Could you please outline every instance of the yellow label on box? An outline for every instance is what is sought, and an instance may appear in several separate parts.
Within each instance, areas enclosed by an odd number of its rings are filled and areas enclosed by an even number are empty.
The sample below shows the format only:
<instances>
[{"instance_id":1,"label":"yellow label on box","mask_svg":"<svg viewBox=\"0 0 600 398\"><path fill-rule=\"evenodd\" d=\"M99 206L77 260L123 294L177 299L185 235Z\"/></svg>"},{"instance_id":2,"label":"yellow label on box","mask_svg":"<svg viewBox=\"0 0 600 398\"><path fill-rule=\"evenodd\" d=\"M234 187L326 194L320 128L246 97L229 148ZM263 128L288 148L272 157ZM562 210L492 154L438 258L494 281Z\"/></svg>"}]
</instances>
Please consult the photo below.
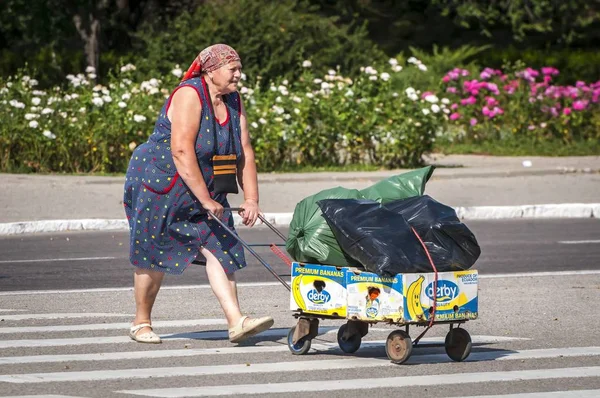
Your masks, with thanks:
<instances>
[{"instance_id":1,"label":"yellow label on box","mask_svg":"<svg viewBox=\"0 0 600 398\"><path fill-rule=\"evenodd\" d=\"M290 309L295 311L299 309L306 313L344 317L346 317L346 305L347 297L345 285L345 270L332 266L292 263L292 269L291 290Z\"/></svg>"}]
</instances>

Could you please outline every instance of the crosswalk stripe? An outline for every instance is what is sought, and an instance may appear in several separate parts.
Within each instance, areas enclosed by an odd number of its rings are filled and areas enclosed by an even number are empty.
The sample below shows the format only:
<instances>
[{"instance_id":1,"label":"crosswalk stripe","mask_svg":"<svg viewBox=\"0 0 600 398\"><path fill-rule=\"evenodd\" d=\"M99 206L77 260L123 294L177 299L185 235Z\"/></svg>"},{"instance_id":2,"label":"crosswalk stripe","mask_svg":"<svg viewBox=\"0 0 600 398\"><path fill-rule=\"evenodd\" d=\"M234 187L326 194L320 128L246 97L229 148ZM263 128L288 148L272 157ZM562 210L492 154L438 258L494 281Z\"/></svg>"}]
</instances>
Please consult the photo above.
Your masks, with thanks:
<instances>
[{"instance_id":1,"label":"crosswalk stripe","mask_svg":"<svg viewBox=\"0 0 600 398\"><path fill-rule=\"evenodd\" d=\"M50 326L16 327L8 327L0 328L0 334L21 333L34 333L39 332L44 333L53 332L76 331L108 330L113 329L128 329L131 325L131 323L105 323L101 324L64 325ZM197 319L195 320L158 321L153 322L153 327L169 327L192 326L225 325L228 323L225 319Z\"/></svg>"},{"instance_id":2,"label":"crosswalk stripe","mask_svg":"<svg viewBox=\"0 0 600 398\"><path fill-rule=\"evenodd\" d=\"M43 363L55 363L64 362L87 361L127 360L140 359L150 359L174 357L181 357L211 355L254 354L262 353L285 352L289 350L287 345L278 345L274 346L243 346L199 349L158 350L152 351L139 351L109 352L93 354L44 355L38 355L7 357L0 357L0 365ZM527 340L520 338L507 338L499 335L500 340L494 336L472 336L473 344L490 344L512 340ZM311 348L315 352L326 351L339 351L337 343L312 343ZM422 338L418 346L443 345L444 341L443 337ZM377 348L385 345L385 340L362 341L361 349Z\"/></svg>"},{"instance_id":3,"label":"crosswalk stripe","mask_svg":"<svg viewBox=\"0 0 600 398\"><path fill-rule=\"evenodd\" d=\"M600 390L572 390L570 391L560 391L542 392L528 393L510 394L496 395L474 396L463 397L465 398L551 398L555 397L564 398L596 398L600 397Z\"/></svg>"},{"instance_id":4,"label":"crosswalk stripe","mask_svg":"<svg viewBox=\"0 0 600 398\"><path fill-rule=\"evenodd\" d=\"M0 309L0 312L19 312L26 311L28 310L22 309Z\"/></svg>"},{"instance_id":5,"label":"crosswalk stripe","mask_svg":"<svg viewBox=\"0 0 600 398\"><path fill-rule=\"evenodd\" d=\"M25 396L19 395L21 396L13 396L1 397L4 398L84 398L82 397L61 395L29 395Z\"/></svg>"},{"instance_id":6,"label":"crosswalk stripe","mask_svg":"<svg viewBox=\"0 0 600 398\"><path fill-rule=\"evenodd\" d=\"M230 385L194 387L132 390L121 390L116 392L120 393L156 397L192 397L257 394L280 393L289 393L352 390L371 390L375 388L391 388L421 386L434 386L473 383L494 382L504 382L534 380L544 380L558 378L579 378L600 377L600 367L578 367L570 368L489 372L459 373L418 376L416 375L384 378L350 379L319 381L308 381L281 383Z\"/></svg>"},{"instance_id":7,"label":"crosswalk stripe","mask_svg":"<svg viewBox=\"0 0 600 398\"><path fill-rule=\"evenodd\" d=\"M108 317L129 317L133 318L133 314L106 313L49 313L45 314L24 314L4 315L0 315L0 318L6 321L15 321L35 319L56 319L79 318L85 318Z\"/></svg>"},{"instance_id":8,"label":"crosswalk stripe","mask_svg":"<svg viewBox=\"0 0 600 398\"><path fill-rule=\"evenodd\" d=\"M340 359L328 360L312 360L250 364L252 363L183 367L145 368L92 371L21 374L0 376L0 382L21 383L64 382L111 380L135 378L149 378L183 376L199 376L233 374L237 375L252 373L294 372L321 370L342 369L371 368L377 366L396 366L386 358L357 358L349 357ZM516 352L499 350L493 351L475 352L466 360L473 361L513 360L583 356L595 356L600 355L600 347L574 347L559 349L525 350ZM432 354L430 355L416 355L411 357L407 363L427 363L452 362L446 355Z\"/></svg>"}]
</instances>

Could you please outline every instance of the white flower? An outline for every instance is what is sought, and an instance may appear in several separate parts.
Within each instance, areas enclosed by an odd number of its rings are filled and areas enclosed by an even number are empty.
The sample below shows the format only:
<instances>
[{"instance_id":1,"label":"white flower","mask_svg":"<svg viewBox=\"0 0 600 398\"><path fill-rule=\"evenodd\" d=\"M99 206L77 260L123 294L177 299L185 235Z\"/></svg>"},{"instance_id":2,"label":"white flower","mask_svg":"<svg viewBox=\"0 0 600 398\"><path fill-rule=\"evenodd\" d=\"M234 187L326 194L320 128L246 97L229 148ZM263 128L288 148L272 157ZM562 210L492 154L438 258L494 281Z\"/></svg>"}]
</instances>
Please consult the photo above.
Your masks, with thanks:
<instances>
[{"instance_id":1,"label":"white flower","mask_svg":"<svg viewBox=\"0 0 600 398\"><path fill-rule=\"evenodd\" d=\"M304 62L303 60L302 67L306 68L310 68L312 65L311 61L307 60L305 60Z\"/></svg>"},{"instance_id":2,"label":"white flower","mask_svg":"<svg viewBox=\"0 0 600 398\"><path fill-rule=\"evenodd\" d=\"M67 118L68 114L66 112L62 111L63 112L59 112L59 115L64 118Z\"/></svg>"},{"instance_id":3,"label":"white flower","mask_svg":"<svg viewBox=\"0 0 600 398\"><path fill-rule=\"evenodd\" d=\"M39 107L33 106L29 109L33 112L37 112L39 109Z\"/></svg>"},{"instance_id":4,"label":"white flower","mask_svg":"<svg viewBox=\"0 0 600 398\"><path fill-rule=\"evenodd\" d=\"M24 116L26 120L32 120L39 117L39 115L30 113L26 113Z\"/></svg>"},{"instance_id":5,"label":"white flower","mask_svg":"<svg viewBox=\"0 0 600 398\"><path fill-rule=\"evenodd\" d=\"M247 80L247 75L245 73L241 73L240 78L240 80L245 81Z\"/></svg>"},{"instance_id":6,"label":"white flower","mask_svg":"<svg viewBox=\"0 0 600 398\"><path fill-rule=\"evenodd\" d=\"M124 108L128 105L125 102L121 101L119 103L118 101L118 105L120 108Z\"/></svg>"},{"instance_id":7,"label":"white flower","mask_svg":"<svg viewBox=\"0 0 600 398\"><path fill-rule=\"evenodd\" d=\"M434 94L430 94L426 96L425 97L424 99L428 102L433 103L437 103L438 101L438 100L437 96L433 95Z\"/></svg>"},{"instance_id":8,"label":"white flower","mask_svg":"<svg viewBox=\"0 0 600 398\"><path fill-rule=\"evenodd\" d=\"M285 112L284 108L280 107L275 105L274 107L273 105L273 111L280 115L284 113Z\"/></svg>"},{"instance_id":9,"label":"white flower","mask_svg":"<svg viewBox=\"0 0 600 398\"><path fill-rule=\"evenodd\" d=\"M389 61L388 61L391 66L397 66L398 64L398 63L397 59L393 58L390 58Z\"/></svg>"},{"instance_id":10,"label":"white flower","mask_svg":"<svg viewBox=\"0 0 600 398\"><path fill-rule=\"evenodd\" d=\"M87 73L93 73L97 70L92 66L88 66L85 71Z\"/></svg>"},{"instance_id":11,"label":"white flower","mask_svg":"<svg viewBox=\"0 0 600 398\"><path fill-rule=\"evenodd\" d=\"M136 114L133 118L135 122L139 123L147 120L145 116Z\"/></svg>"},{"instance_id":12,"label":"white flower","mask_svg":"<svg viewBox=\"0 0 600 398\"><path fill-rule=\"evenodd\" d=\"M420 62L419 60L414 57L411 56L407 61L408 63L415 64L419 64Z\"/></svg>"},{"instance_id":13,"label":"white flower","mask_svg":"<svg viewBox=\"0 0 600 398\"><path fill-rule=\"evenodd\" d=\"M446 108L444 108L443 111L443 113L448 114L450 113L450 110Z\"/></svg>"},{"instance_id":14,"label":"white flower","mask_svg":"<svg viewBox=\"0 0 600 398\"><path fill-rule=\"evenodd\" d=\"M280 103L282 102L282 100L280 96L279 96L275 98L275 102Z\"/></svg>"},{"instance_id":15,"label":"white flower","mask_svg":"<svg viewBox=\"0 0 600 398\"><path fill-rule=\"evenodd\" d=\"M375 75L377 74L377 72L373 67L369 66L367 66L364 71L366 74Z\"/></svg>"},{"instance_id":16,"label":"white flower","mask_svg":"<svg viewBox=\"0 0 600 398\"><path fill-rule=\"evenodd\" d=\"M283 122L283 118L279 117L277 117L273 119L275 120L275 121L279 123Z\"/></svg>"},{"instance_id":17,"label":"white flower","mask_svg":"<svg viewBox=\"0 0 600 398\"><path fill-rule=\"evenodd\" d=\"M261 118L260 117L259 122L264 125L265 124L268 122L263 118Z\"/></svg>"},{"instance_id":18,"label":"white flower","mask_svg":"<svg viewBox=\"0 0 600 398\"><path fill-rule=\"evenodd\" d=\"M413 101L417 101L419 98L417 94L416 93L412 93L407 95L409 99L411 99Z\"/></svg>"},{"instance_id":19,"label":"white flower","mask_svg":"<svg viewBox=\"0 0 600 398\"><path fill-rule=\"evenodd\" d=\"M154 87L150 89L148 93L150 94L148 95L154 95L160 92L160 90L158 88Z\"/></svg>"},{"instance_id":20,"label":"white flower","mask_svg":"<svg viewBox=\"0 0 600 398\"><path fill-rule=\"evenodd\" d=\"M41 111L42 115L43 113L44 115L53 113L54 111L53 109L49 108L45 107L47 108L45 108Z\"/></svg>"},{"instance_id":21,"label":"white flower","mask_svg":"<svg viewBox=\"0 0 600 398\"><path fill-rule=\"evenodd\" d=\"M277 88L273 85L270 86L270 91L274 91L273 92L277 91Z\"/></svg>"},{"instance_id":22,"label":"white flower","mask_svg":"<svg viewBox=\"0 0 600 398\"><path fill-rule=\"evenodd\" d=\"M312 93L308 92L307 94L306 92L306 97L311 98L315 97L314 96Z\"/></svg>"},{"instance_id":23,"label":"white flower","mask_svg":"<svg viewBox=\"0 0 600 398\"><path fill-rule=\"evenodd\" d=\"M287 96L289 93L287 87L283 85L279 85L277 89L282 95Z\"/></svg>"},{"instance_id":24,"label":"white flower","mask_svg":"<svg viewBox=\"0 0 600 398\"><path fill-rule=\"evenodd\" d=\"M8 82L7 81L6 86L10 88L11 86L12 88L12 82Z\"/></svg>"},{"instance_id":25,"label":"white flower","mask_svg":"<svg viewBox=\"0 0 600 398\"><path fill-rule=\"evenodd\" d=\"M31 79L28 83L30 87L33 87L38 85L40 83L35 79Z\"/></svg>"},{"instance_id":26,"label":"white flower","mask_svg":"<svg viewBox=\"0 0 600 398\"><path fill-rule=\"evenodd\" d=\"M332 69L328 70L328 75L330 76L334 76L336 75L336 71Z\"/></svg>"},{"instance_id":27,"label":"white flower","mask_svg":"<svg viewBox=\"0 0 600 398\"><path fill-rule=\"evenodd\" d=\"M46 92L39 90L35 90L31 93L34 95L39 96L43 96L47 95ZM0 90L1 93L3 91L1 90Z\"/></svg>"},{"instance_id":28,"label":"white flower","mask_svg":"<svg viewBox=\"0 0 600 398\"><path fill-rule=\"evenodd\" d=\"M380 78L384 81L388 81L390 78L390 77L389 73L385 72L384 72L380 74Z\"/></svg>"},{"instance_id":29,"label":"white flower","mask_svg":"<svg viewBox=\"0 0 600 398\"><path fill-rule=\"evenodd\" d=\"M45 130L42 134L46 137L50 139L55 139L56 137L57 136L50 131L49 130Z\"/></svg>"},{"instance_id":30,"label":"white flower","mask_svg":"<svg viewBox=\"0 0 600 398\"><path fill-rule=\"evenodd\" d=\"M73 99L75 99L79 98L79 94L75 93L73 93L69 96Z\"/></svg>"},{"instance_id":31,"label":"white flower","mask_svg":"<svg viewBox=\"0 0 600 398\"><path fill-rule=\"evenodd\" d=\"M107 88L103 87L102 89L102 93L105 95L109 95L110 93L110 92Z\"/></svg>"},{"instance_id":32,"label":"white flower","mask_svg":"<svg viewBox=\"0 0 600 398\"><path fill-rule=\"evenodd\" d=\"M256 122L252 122L251 125L252 127L256 129L257 128L259 127L257 123Z\"/></svg>"},{"instance_id":33,"label":"white flower","mask_svg":"<svg viewBox=\"0 0 600 398\"><path fill-rule=\"evenodd\" d=\"M171 70L171 74L179 78L180 77L183 75L183 70L178 67L174 68L176 69Z\"/></svg>"},{"instance_id":34,"label":"white flower","mask_svg":"<svg viewBox=\"0 0 600 398\"><path fill-rule=\"evenodd\" d=\"M428 70L426 66L424 64L420 64L419 63L418 68L423 71L427 71Z\"/></svg>"},{"instance_id":35,"label":"white flower","mask_svg":"<svg viewBox=\"0 0 600 398\"><path fill-rule=\"evenodd\" d=\"M107 103L112 102L112 98L110 96L106 95L101 98Z\"/></svg>"},{"instance_id":36,"label":"white flower","mask_svg":"<svg viewBox=\"0 0 600 398\"><path fill-rule=\"evenodd\" d=\"M424 115L428 115L430 114L430 110L426 108L422 109L422 111Z\"/></svg>"},{"instance_id":37,"label":"white flower","mask_svg":"<svg viewBox=\"0 0 600 398\"><path fill-rule=\"evenodd\" d=\"M121 97L122 100L129 100L131 98L131 94L129 93L124 93Z\"/></svg>"},{"instance_id":38,"label":"white flower","mask_svg":"<svg viewBox=\"0 0 600 398\"><path fill-rule=\"evenodd\" d=\"M80 109L79 107L79 111L80 113L84 113L86 112L86 108L85 107L81 107Z\"/></svg>"},{"instance_id":39,"label":"white flower","mask_svg":"<svg viewBox=\"0 0 600 398\"><path fill-rule=\"evenodd\" d=\"M242 87L240 90L241 95L242 94L244 94L248 93L248 89L246 87Z\"/></svg>"},{"instance_id":40,"label":"white flower","mask_svg":"<svg viewBox=\"0 0 600 398\"><path fill-rule=\"evenodd\" d=\"M298 114L296 115L300 114L300 110L298 108L294 108L294 110L293 110L295 114Z\"/></svg>"},{"instance_id":41,"label":"white flower","mask_svg":"<svg viewBox=\"0 0 600 398\"><path fill-rule=\"evenodd\" d=\"M438 113L440 111L440 107L436 104L433 104L431 107L431 111L434 113Z\"/></svg>"},{"instance_id":42,"label":"white flower","mask_svg":"<svg viewBox=\"0 0 600 398\"><path fill-rule=\"evenodd\" d=\"M29 122L29 127L33 128L37 128L39 125L37 121L33 120Z\"/></svg>"},{"instance_id":43,"label":"white flower","mask_svg":"<svg viewBox=\"0 0 600 398\"><path fill-rule=\"evenodd\" d=\"M353 90L349 89L348 89L345 94L346 97L350 97L354 95L354 94Z\"/></svg>"},{"instance_id":44,"label":"white flower","mask_svg":"<svg viewBox=\"0 0 600 398\"><path fill-rule=\"evenodd\" d=\"M450 103L449 99L445 98L442 98L441 100L442 104L446 105Z\"/></svg>"},{"instance_id":45,"label":"white flower","mask_svg":"<svg viewBox=\"0 0 600 398\"><path fill-rule=\"evenodd\" d=\"M132 83L133 82L129 79L124 79L121 81L127 85L131 85Z\"/></svg>"},{"instance_id":46,"label":"white flower","mask_svg":"<svg viewBox=\"0 0 600 398\"><path fill-rule=\"evenodd\" d=\"M396 92L395 92L391 95L394 97L398 97L399 94Z\"/></svg>"},{"instance_id":47,"label":"white flower","mask_svg":"<svg viewBox=\"0 0 600 398\"><path fill-rule=\"evenodd\" d=\"M328 90L330 87L329 83L325 82L322 82L321 85L321 89L326 90Z\"/></svg>"},{"instance_id":48,"label":"white flower","mask_svg":"<svg viewBox=\"0 0 600 398\"><path fill-rule=\"evenodd\" d=\"M2 87L4 88L0 89L0 94L5 94L9 92L9 91L6 87Z\"/></svg>"},{"instance_id":49,"label":"white flower","mask_svg":"<svg viewBox=\"0 0 600 398\"><path fill-rule=\"evenodd\" d=\"M20 102L16 100L10 100L9 103L12 106L19 109L23 109L25 108L25 104Z\"/></svg>"},{"instance_id":50,"label":"white flower","mask_svg":"<svg viewBox=\"0 0 600 398\"><path fill-rule=\"evenodd\" d=\"M88 74L88 77L93 80L94 79L96 79L97 75L95 73L92 73ZM82 80L82 84L84 84L87 82L83 81Z\"/></svg>"},{"instance_id":51,"label":"white flower","mask_svg":"<svg viewBox=\"0 0 600 398\"><path fill-rule=\"evenodd\" d=\"M129 63L121 67L121 72L125 72L132 71L136 70L136 69L135 65Z\"/></svg>"},{"instance_id":52,"label":"white flower","mask_svg":"<svg viewBox=\"0 0 600 398\"><path fill-rule=\"evenodd\" d=\"M313 83L318 84L320 84L324 81L321 79L317 78L313 80Z\"/></svg>"},{"instance_id":53,"label":"white flower","mask_svg":"<svg viewBox=\"0 0 600 398\"><path fill-rule=\"evenodd\" d=\"M375 75L371 75L370 77L369 75L369 80L374 81L375 81L379 78Z\"/></svg>"},{"instance_id":54,"label":"white flower","mask_svg":"<svg viewBox=\"0 0 600 398\"><path fill-rule=\"evenodd\" d=\"M302 101L302 99L296 96L294 96L293 95L292 100L297 103L301 103Z\"/></svg>"},{"instance_id":55,"label":"white flower","mask_svg":"<svg viewBox=\"0 0 600 398\"><path fill-rule=\"evenodd\" d=\"M92 103L96 106L101 106L105 103L104 102L101 98L97 97L95 97L92 99Z\"/></svg>"},{"instance_id":56,"label":"white flower","mask_svg":"<svg viewBox=\"0 0 600 398\"><path fill-rule=\"evenodd\" d=\"M25 83L28 83L31 78L27 75L25 75L22 77L22 81Z\"/></svg>"},{"instance_id":57,"label":"white flower","mask_svg":"<svg viewBox=\"0 0 600 398\"><path fill-rule=\"evenodd\" d=\"M129 143L128 146L131 151L133 151L137 146L137 144L136 143L132 141L132 142Z\"/></svg>"},{"instance_id":58,"label":"white flower","mask_svg":"<svg viewBox=\"0 0 600 398\"><path fill-rule=\"evenodd\" d=\"M410 87L408 87L405 91L405 92L407 95L414 94L416 92L414 88Z\"/></svg>"},{"instance_id":59,"label":"white flower","mask_svg":"<svg viewBox=\"0 0 600 398\"><path fill-rule=\"evenodd\" d=\"M40 104L41 103L41 99L37 97L33 97L35 98L32 98L32 104L36 106Z\"/></svg>"}]
</instances>

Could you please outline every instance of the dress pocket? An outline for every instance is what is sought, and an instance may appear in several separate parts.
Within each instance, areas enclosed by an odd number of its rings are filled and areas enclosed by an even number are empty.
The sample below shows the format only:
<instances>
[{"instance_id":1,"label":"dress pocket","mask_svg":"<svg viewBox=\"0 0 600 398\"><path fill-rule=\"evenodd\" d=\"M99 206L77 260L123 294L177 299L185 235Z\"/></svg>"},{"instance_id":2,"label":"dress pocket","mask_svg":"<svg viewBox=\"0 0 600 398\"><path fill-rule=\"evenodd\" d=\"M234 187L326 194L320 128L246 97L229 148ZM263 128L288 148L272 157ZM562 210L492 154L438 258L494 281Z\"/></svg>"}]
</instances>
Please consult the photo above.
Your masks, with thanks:
<instances>
[{"instance_id":1,"label":"dress pocket","mask_svg":"<svg viewBox=\"0 0 600 398\"><path fill-rule=\"evenodd\" d=\"M157 194L166 194L172 190L176 183L179 177L179 175L173 163L167 162L154 162L147 165L144 172L143 184L145 188Z\"/></svg>"}]
</instances>

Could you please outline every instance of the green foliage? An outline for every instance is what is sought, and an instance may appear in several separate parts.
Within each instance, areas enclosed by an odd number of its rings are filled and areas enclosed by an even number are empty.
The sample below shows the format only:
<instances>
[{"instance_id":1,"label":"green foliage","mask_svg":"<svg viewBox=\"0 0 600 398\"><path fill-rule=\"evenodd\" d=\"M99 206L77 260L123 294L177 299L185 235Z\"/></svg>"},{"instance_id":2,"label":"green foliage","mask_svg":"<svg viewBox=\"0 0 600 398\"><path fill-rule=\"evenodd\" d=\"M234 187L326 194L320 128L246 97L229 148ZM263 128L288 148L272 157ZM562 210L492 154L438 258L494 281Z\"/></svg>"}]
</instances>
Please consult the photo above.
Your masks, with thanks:
<instances>
[{"instance_id":1,"label":"green foliage","mask_svg":"<svg viewBox=\"0 0 600 398\"><path fill-rule=\"evenodd\" d=\"M279 78L294 78L301 74L301 62L306 59L311 60L316 69L323 73L327 68L339 66L352 74L361 66L374 60L384 60L383 54L367 39L365 26L336 25L336 18L327 18L311 13L309 8L295 0L272 2L260 2L253 0L224 0L207 2L193 13L183 13L167 26L148 26L140 36L146 49L144 57L135 61L139 68L149 74L156 72L164 73L171 69L173 64L179 64L186 69L199 51L214 43L228 43L240 53L246 74L253 80L259 76L266 82Z\"/></svg>"}]
</instances>

